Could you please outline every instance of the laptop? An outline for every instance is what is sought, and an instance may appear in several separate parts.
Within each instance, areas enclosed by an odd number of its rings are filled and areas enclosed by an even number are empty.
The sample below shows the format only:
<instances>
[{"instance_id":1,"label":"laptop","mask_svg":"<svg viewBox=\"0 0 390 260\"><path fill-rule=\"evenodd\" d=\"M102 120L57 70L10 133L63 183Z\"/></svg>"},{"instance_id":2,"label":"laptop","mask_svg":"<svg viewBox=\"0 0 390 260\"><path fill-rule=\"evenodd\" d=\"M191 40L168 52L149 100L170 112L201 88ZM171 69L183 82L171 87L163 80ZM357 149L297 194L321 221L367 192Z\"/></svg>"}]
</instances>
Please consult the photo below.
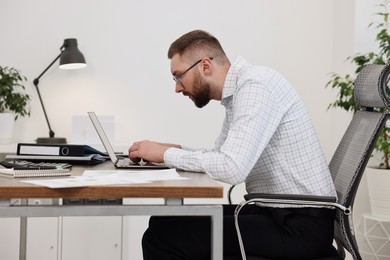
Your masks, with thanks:
<instances>
[{"instance_id":1,"label":"laptop","mask_svg":"<svg viewBox=\"0 0 390 260\"><path fill-rule=\"evenodd\" d=\"M98 119L98 118L94 112L88 112L88 115L91 121L95 128L100 139L108 154L110 159L114 165L117 169L167 169L169 168L165 165L161 164L145 163L139 164L133 162L128 158L124 158L116 155L113 148L108 139Z\"/></svg>"}]
</instances>

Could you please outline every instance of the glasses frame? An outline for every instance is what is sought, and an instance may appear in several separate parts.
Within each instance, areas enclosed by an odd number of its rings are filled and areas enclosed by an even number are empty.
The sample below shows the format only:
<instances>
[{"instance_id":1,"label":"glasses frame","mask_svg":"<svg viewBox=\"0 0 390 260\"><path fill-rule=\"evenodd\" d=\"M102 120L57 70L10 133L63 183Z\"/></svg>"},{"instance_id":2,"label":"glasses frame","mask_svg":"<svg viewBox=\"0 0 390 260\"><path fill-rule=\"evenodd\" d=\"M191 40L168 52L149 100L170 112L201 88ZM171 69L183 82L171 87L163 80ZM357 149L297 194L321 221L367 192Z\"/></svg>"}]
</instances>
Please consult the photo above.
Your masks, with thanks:
<instances>
[{"instance_id":1,"label":"glasses frame","mask_svg":"<svg viewBox=\"0 0 390 260\"><path fill-rule=\"evenodd\" d=\"M176 82L177 82L181 85L183 85L183 83L182 83L180 78L181 78L189 71L202 61L205 58L203 58L197 61L187 69L183 72L176 76L176 75L173 76L173 80ZM209 57L210 60L213 60L213 57Z\"/></svg>"}]
</instances>

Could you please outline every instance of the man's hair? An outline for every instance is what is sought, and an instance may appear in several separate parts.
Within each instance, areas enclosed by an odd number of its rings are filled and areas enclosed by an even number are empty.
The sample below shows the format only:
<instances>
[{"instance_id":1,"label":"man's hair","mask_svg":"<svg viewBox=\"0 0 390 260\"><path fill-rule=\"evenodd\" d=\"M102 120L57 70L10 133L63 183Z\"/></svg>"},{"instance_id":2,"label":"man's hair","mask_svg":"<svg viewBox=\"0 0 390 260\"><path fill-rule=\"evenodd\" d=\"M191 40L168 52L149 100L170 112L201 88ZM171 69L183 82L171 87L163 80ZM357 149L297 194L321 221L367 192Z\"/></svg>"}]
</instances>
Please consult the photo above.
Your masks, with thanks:
<instances>
[{"instance_id":1,"label":"man's hair","mask_svg":"<svg viewBox=\"0 0 390 260\"><path fill-rule=\"evenodd\" d=\"M205 57L213 57L214 59L218 59L222 61L227 60L226 55L220 43L214 36L207 32L200 30L194 30L183 35L172 43L168 51L168 58L171 59L174 55L179 54L180 56L187 55L193 59L197 59Z\"/></svg>"}]
</instances>

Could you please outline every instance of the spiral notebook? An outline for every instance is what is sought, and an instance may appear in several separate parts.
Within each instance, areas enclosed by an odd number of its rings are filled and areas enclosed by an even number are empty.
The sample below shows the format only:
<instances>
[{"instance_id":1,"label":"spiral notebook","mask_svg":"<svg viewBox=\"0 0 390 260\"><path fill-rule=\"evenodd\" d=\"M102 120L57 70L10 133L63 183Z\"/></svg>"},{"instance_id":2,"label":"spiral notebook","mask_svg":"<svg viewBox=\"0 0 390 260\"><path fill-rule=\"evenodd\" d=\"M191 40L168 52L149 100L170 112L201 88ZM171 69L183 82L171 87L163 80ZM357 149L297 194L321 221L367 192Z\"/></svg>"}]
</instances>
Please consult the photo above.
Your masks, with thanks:
<instances>
[{"instance_id":1,"label":"spiral notebook","mask_svg":"<svg viewBox=\"0 0 390 260\"><path fill-rule=\"evenodd\" d=\"M0 169L0 176L4 176L13 178L17 178L46 177L59 177L70 176L71 174L71 169L39 169L21 170L9 169L3 168L5 169Z\"/></svg>"},{"instance_id":2,"label":"spiral notebook","mask_svg":"<svg viewBox=\"0 0 390 260\"><path fill-rule=\"evenodd\" d=\"M42 177L60 177L67 176L71 175L71 171L72 165L67 163L61 163L43 162L37 163L21 160L4 160L0 161L0 176L3 176L17 178ZM1 167L6 167L2 169Z\"/></svg>"}]
</instances>

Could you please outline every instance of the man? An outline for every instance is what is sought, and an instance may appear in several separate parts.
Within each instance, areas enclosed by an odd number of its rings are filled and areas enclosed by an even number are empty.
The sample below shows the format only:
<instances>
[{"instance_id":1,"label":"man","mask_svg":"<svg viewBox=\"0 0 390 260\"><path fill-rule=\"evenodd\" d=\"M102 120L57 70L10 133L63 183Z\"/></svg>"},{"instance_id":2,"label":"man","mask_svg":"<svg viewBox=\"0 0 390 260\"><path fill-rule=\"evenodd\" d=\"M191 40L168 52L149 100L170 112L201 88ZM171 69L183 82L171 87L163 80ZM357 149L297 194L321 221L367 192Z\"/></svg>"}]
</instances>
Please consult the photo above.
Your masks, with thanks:
<instances>
[{"instance_id":1,"label":"man","mask_svg":"<svg viewBox=\"0 0 390 260\"><path fill-rule=\"evenodd\" d=\"M150 141L135 142L129 149L129 157L134 161L141 159L159 163L163 162L171 167L188 171L203 172L215 179L231 184L245 182L248 193L303 194L330 196L335 196L335 189L322 151L308 114L300 98L285 78L277 72L269 68L253 66L240 57L231 64L218 40L207 32L196 30L183 35L170 45L168 57L171 61L171 72L176 83L176 92L188 97L200 108L208 104L209 100L220 100L226 111L226 115L221 132L215 143L215 148L198 150L174 144L159 143ZM304 208L297 206L282 206L262 207L255 204L243 209L240 224L247 254L280 259L310 259L329 253L332 247L334 210L325 208ZM210 259L210 219L206 217L152 217L142 240L144 259ZM233 217L234 206L224 205L224 255L240 255Z\"/></svg>"}]
</instances>

